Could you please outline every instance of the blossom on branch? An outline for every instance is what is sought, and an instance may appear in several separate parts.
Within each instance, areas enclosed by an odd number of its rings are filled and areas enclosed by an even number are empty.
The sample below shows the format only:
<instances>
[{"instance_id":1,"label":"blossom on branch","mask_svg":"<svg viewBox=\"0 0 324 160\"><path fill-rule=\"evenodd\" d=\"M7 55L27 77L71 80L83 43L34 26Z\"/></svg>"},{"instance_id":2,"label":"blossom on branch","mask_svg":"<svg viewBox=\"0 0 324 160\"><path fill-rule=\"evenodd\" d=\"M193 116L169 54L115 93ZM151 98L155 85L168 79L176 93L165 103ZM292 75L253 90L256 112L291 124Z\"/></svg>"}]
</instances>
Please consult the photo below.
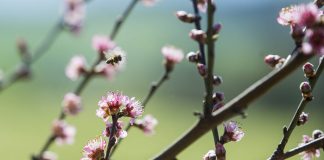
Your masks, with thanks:
<instances>
[{"instance_id":1,"label":"blossom on branch","mask_svg":"<svg viewBox=\"0 0 324 160\"><path fill-rule=\"evenodd\" d=\"M154 117L151 115L146 115L141 119L137 119L135 120L133 125L137 127L143 131L146 135L151 135L155 133L154 128L155 130L156 125L158 124L158 120Z\"/></svg>"},{"instance_id":2,"label":"blossom on branch","mask_svg":"<svg viewBox=\"0 0 324 160\"><path fill-rule=\"evenodd\" d=\"M60 145L63 144L72 144L74 141L74 136L75 138L76 131L75 127L67 124L67 123L62 120L55 120L53 123L52 128L52 132L55 137L56 142Z\"/></svg>"},{"instance_id":3,"label":"blossom on branch","mask_svg":"<svg viewBox=\"0 0 324 160\"><path fill-rule=\"evenodd\" d=\"M323 56L324 54L324 30L323 26L319 26L312 29L308 29L306 32L305 37L306 41L302 44L302 49L304 54L315 54L321 56Z\"/></svg>"},{"instance_id":4,"label":"blossom on branch","mask_svg":"<svg viewBox=\"0 0 324 160\"><path fill-rule=\"evenodd\" d=\"M135 97L130 98L128 97L125 98L125 103L126 105L122 112L124 113L124 115L132 118L136 118L142 115L143 111L143 107L139 101L135 100Z\"/></svg>"},{"instance_id":5,"label":"blossom on branch","mask_svg":"<svg viewBox=\"0 0 324 160\"><path fill-rule=\"evenodd\" d=\"M123 129L123 123L121 121L117 121L115 135L113 135L117 138L125 138L127 136L127 132L124 130ZM113 124L108 121L107 121L106 125L106 129L103 131L103 135L107 137L110 137L111 135Z\"/></svg>"},{"instance_id":6,"label":"blossom on branch","mask_svg":"<svg viewBox=\"0 0 324 160\"><path fill-rule=\"evenodd\" d=\"M63 101L62 102L63 110L65 114L72 115L77 115L81 110L81 97L76 95L73 93L67 93L64 97Z\"/></svg>"},{"instance_id":7,"label":"blossom on branch","mask_svg":"<svg viewBox=\"0 0 324 160\"><path fill-rule=\"evenodd\" d=\"M203 160L216 160L216 155L215 150L210 150L204 155Z\"/></svg>"},{"instance_id":8,"label":"blossom on branch","mask_svg":"<svg viewBox=\"0 0 324 160\"><path fill-rule=\"evenodd\" d=\"M184 57L184 54L182 50L173 46L167 45L163 47L162 47L161 51L164 57L164 64L167 71L171 71L176 63L177 63L181 62Z\"/></svg>"},{"instance_id":9,"label":"blossom on branch","mask_svg":"<svg viewBox=\"0 0 324 160\"><path fill-rule=\"evenodd\" d=\"M82 56L79 55L72 57L69 63L66 68L65 73L67 77L73 81L77 80L80 76L86 72L86 59Z\"/></svg>"},{"instance_id":10,"label":"blossom on branch","mask_svg":"<svg viewBox=\"0 0 324 160\"><path fill-rule=\"evenodd\" d=\"M221 138L221 142L224 144L231 141L239 141L243 138L244 134L244 133L238 125L237 122L231 121L230 122L224 123L224 133L222 137Z\"/></svg>"},{"instance_id":11,"label":"blossom on branch","mask_svg":"<svg viewBox=\"0 0 324 160\"><path fill-rule=\"evenodd\" d=\"M85 9L85 4L83 0L65 0L65 5L64 18L64 22L65 24L69 29L72 33L78 34L82 28L85 17L86 10Z\"/></svg>"},{"instance_id":12,"label":"blossom on branch","mask_svg":"<svg viewBox=\"0 0 324 160\"><path fill-rule=\"evenodd\" d=\"M83 152L83 158L80 159L82 160L101 160L103 159L105 154L104 153L106 146L106 142L101 136L89 141L85 147L84 145Z\"/></svg>"},{"instance_id":13,"label":"blossom on branch","mask_svg":"<svg viewBox=\"0 0 324 160\"><path fill-rule=\"evenodd\" d=\"M320 150L318 149L313 148L311 149L300 153L300 156L301 154L303 160L311 160L316 157L318 157L316 158L320 157ZM302 143L299 144L299 146L302 146L314 140L313 139L313 138L306 135L303 135L303 138Z\"/></svg>"},{"instance_id":14,"label":"blossom on branch","mask_svg":"<svg viewBox=\"0 0 324 160\"><path fill-rule=\"evenodd\" d=\"M116 47L115 41L114 43L110 38L106 37L108 36L98 35L94 35L96 36L93 36L92 42L92 46L94 50L96 50L99 54L103 54Z\"/></svg>"}]
</instances>

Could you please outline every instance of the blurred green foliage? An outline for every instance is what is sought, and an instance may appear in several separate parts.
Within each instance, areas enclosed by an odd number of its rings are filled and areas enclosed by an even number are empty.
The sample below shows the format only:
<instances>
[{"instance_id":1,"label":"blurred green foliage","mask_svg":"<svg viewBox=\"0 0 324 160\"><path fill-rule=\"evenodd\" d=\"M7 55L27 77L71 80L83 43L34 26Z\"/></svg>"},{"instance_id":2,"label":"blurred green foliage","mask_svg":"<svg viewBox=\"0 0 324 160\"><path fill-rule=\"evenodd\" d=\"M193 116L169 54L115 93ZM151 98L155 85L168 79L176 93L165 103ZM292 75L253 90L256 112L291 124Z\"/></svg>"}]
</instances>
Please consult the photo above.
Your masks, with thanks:
<instances>
[{"instance_id":1,"label":"blurred green foliage","mask_svg":"<svg viewBox=\"0 0 324 160\"><path fill-rule=\"evenodd\" d=\"M33 76L31 80L17 83L6 91L0 94L0 135L2 159L28 159L31 154L38 151L50 132L50 125L53 119L58 116L63 95L74 89L79 82L72 82L65 77L64 72L65 66L74 54L85 54L90 64L95 58L96 54L91 47L91 39L94 34L109 34L116 16L124 9L129 0L121 2L117 0L108 1L94 0L88 7L87 20L82 34L76 37L66 32L60 35L58 39L42 59L33 65ZM148 8L138 5L123 27L116 40L119 45L127 52L127 68L114 81L108 82L103 79L96 79L91 82L82 95L84 110L78 117L68 117L67 121L76 126L78 131L75 144L71 146L54 146L50 148L59 154L59 159L78 159L82 156L81 152L84 145L90 139L100 134L105 125L95 115L98 99L108 91L119 90L130 96L134 96L140 99L145 96L152 81L157 79L162 75L163 69L160 48L167 43L180 47L186 52L197 50L197 44L188 38L188 33L193 26L179 22L174 15L175 11L180 10L192 11L189 0L183 0L175 2L171 0L161 0L154 8ZM223 77L225 83L217 90L225 92L227 102L228 101L271 70L263 62L263 57L267 54L277 54L285 56L293 49L293 43L289 35L289 28L283 27L276 23L276 18L279 10L283 7L298 1L269 1L259 2L251 0L238 5L237 1L232 0L224 2L219 0L217 14L215 20L223 24L220 38L216 45L216 58L215 73ZM170 79L161 88L149 103L145 113L151 113L159 119L159 125L155 136L146 137L138 130L132 129L127 138L115 155L115 159L148 159L158 153L178 137L197 120L191 113L202 109L203 81L198 75L195 66L184 61L177 66ZM266 159L272 152L281 138L283 125L287 125L301 97L298 88L299 83L305 80L301 71L297 72L279 84L263 97L251 105L247 111L249 115L247 119L235 118L241 125L246 134L242 141L226 145L228 159ZM25 37L32 50L39 44L58 17L57 11L60 6L59 2L46 2L34 0L41 7L37 7L25 2L27 6L17 8L10 2L0 2L0 36L0 67L8 74L19 60L15 46L15 42L18 37ZM296 146L301 140L303 134L310 135L313 130L318 128L323 130L323 102L324 96L322 78L314 92L315 100L305 110L310 113L310 122L302 127L298 127L291 138L288 148ZM213 148L212 134L207 134L197 142L182 153L178 159L200 159L208 150ZM315 58L313 62L318 63Z\"/></svg>"}]
</instances>

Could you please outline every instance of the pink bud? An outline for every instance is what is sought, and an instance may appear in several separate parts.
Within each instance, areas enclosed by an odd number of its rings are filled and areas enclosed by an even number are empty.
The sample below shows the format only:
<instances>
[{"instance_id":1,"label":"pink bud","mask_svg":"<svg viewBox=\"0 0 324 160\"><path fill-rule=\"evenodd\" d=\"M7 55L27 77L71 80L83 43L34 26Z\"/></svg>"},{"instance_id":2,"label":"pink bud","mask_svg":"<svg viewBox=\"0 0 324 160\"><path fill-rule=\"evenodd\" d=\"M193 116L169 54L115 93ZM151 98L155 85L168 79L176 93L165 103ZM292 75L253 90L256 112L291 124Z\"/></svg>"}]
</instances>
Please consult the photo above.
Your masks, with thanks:
<instances>
[{"instance_id":1,"label":"pink bud","mask_svg":"<svg viewBox=\"0 0 324 160\"><path fill-rule=\"evenodd\" d=\"M314 76L315 76L315 72L314 65L308 62L306 63L305 63L303 67L303 72L304 70L305 76L306 78L310 78Z\"/></svg>"},{"instance_id":2,"label":"pink bud","mask_svg":"<svg viewBox=\"0 0 324 160\"><path fill-rule=\"evenodd\" d=\"M214 75L213 78L213 84L214 86L218 86L223 82L222 77Z\"/></svg>"},{"instance_id":3,"label":"pink bud","mask_svg":"<svg viewBox=\"0 0 324 160\"><path fill-rule=\"evenodd\" d=\"M312 96L311 91L312 93L312 89L309 83L310 82L302 82L300 85L300 89L304 98L309 99L311 100Z\"/></svg>"},{"instance_id":4,"label":"pink bud","mask_svg":"<svg viewBox=\"0 0 324 160\"><path fill-rule=\"evenodd\" d=\"M222 25L220 23L216 23L215 25L214 23L213 30L213 34L218 34L222 28Z\"/></svg>"},{"instance_id":5,"label":"pink bud","mask_svg":"<svg viewBox=\"0 0 324 160\"><path fill-rule=\"evenodd\" d=\"M224 100L225 98L224 93L222 92L216 92L215 94L214 92L212 99L213 97L213 100L214 104L215 104Z\"/></svg>"},{"instance_id":6,"label":"pink bud","mask_svg":"<svg viewBox=\"0 0 324 160\"><path fill-rule=\"evenodd\" d=\"M297 120L297 124L298 126L303 125L308 121L309 117L307 113L303 112L300 114L298 121Z\"/></svg>"},{"instance_id":7,"label":"pink bud","mask_svg":"<svg viewBox=\"0 0 324 160\"><path fill-rule=\"evenodd\" d=\"M190 62L194 63L198 63L200 58L199 59L200 55L199 57L199 52L189 52L186 56L187 60Z\"/></svg>"},{"instance_id":8,"label":"pink bud","mask_svg":"<svg viewBox=\"0 0 324 160\"><path fill-rule=\"evenodd\" d=\"M201 43L205 43L206 35L204 31L195 29L192 29L190 33L189 34L190 38Z\"/></svg>"},{"instance_id":9,"label":"pink bud","mask_svg":"<svg viewBox=\"0 0 324 160\"><path fill-rule=\"evenodd\" d=\"M198 71L201 76L205 78L207 77L207 69L205 65L200 63L198 63L197 66Z\"/></svg>"},{"instance_id":10,"label":"pink bud","mask_svg":"<svg viewBox=\"0 0 324 160\"><path fill-rule=\"evenodd\" d=\"M193 23L196 19L196 17L192 14L188 13L184 11L177 11L176 14L177 18L183 22L188 23Z\"/></svg>"},{"instance_id":11,"label":"pink bud","mask_svg":"<svg viewBox=\"0 0 324 160\"><path fill-rule=\"evenodd\" d=\"M274 67L278 64L281 58L279 55L274 55L268 54L270 55L265 56L264 61L265 63L269 65L269 66L273 68Z\"/></svg>"},{"instance_id":12,"label":"pink bud","mask_svg":"<svg viewBox=\"0 0 324 160\"><path fill-rule=\"evenodd\" d=\"M312 134L312 137L315 139L317 139L324 136L324 135L323 131L319 130L314 130ZM323 147L324 147L324 146L323 145Z\"/></svg>"},{"instance_id":13,"label":"pink bud","mask_svg":"<svg viewBox=\"0 0 324 160\"><path fill-rule=\"evenodd\" d=\"M218 143L216 145L216 154L217 160L226 160L226 151L223 145L224 144Z\"/></svg>"}]
</instances>

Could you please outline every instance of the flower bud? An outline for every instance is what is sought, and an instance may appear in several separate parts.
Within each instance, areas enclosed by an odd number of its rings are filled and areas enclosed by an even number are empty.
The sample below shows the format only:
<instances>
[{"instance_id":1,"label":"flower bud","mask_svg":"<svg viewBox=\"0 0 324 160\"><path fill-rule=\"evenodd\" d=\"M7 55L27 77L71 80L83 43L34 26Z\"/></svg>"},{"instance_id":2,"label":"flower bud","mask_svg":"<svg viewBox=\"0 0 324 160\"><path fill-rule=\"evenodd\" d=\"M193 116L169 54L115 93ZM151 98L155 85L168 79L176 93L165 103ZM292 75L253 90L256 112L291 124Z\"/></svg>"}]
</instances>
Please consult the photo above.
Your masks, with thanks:
<instances>
[{"instance_id":1,"label":"flower bud","mask_svg":"<svg viewBox=\"0 0 324 160\"><path fill-rule=\"evenodd\" d=\"M220 102L218 103L216 103L213 107L212 112L213 112L223 107L224 105L224 103Z\"/></svg>"},{"instance_id":2,"label":"flower bud","mask_svg":"<svg viewBox=\"0 0 324 160\"><path fill-rule=\"evenodd\" d=\"M303 112L302 112L299 117L299 118L297 122L297 126L303 125L308 121L309 117L307 113Z\"/></svg>"},{"instance_id":3,"label":"flower bud","mask_svg":"<svg viewBox=\"0 0 324 160\"><path fill-rule=\"evenodd\" d=\"M222 25L220 23L216 23L215 25L214 23L213 30L213 34L218 34L222 28Z\"/></svg>"},{"instance_id":4,"label":"flower bud","mask_svg":"<svg viewBox=\"0 0 324 160\"><path fill-rule=\"evenodd\" d=\"M293 26L291 26L291 35L294 40L296 43L297 44L301 44L305 35L304 28L303 26L295 25Z\"/></svg>"},{"instance_id":5,"label":"flower bud","mask_svg":"<svg viewBox=\"0 0 324 160\"><path fill-rule=\"evenodd\" d=\"M205 43L206 35L204 31L195 29L192 29L190 33L189 34L190 38L201 43Z\"/></svg>"},{"instance_id":6,"label":"flower bud","mask_svg":"<svg viewBox=\"0 0 324 160\"><path fill-rule=\"evenodd\" d=\"M323 131L319 130L314 130L312 134L312 137L315 139L317 139L324 136L324 135Z\"/></svg>"},{"instance_id":7,"label":"flower bud","mask_svg":"<svg viewBox=\"0 0 324 160\"><path fill-rule=\"evenodd\" d=\"M308 62L306 63L305 63L303 67L303 72L304 70L305 76L306 78L310 78L315 76L315 72L314 65Z\"/></svg>"},{"instance_id":8,"label":"flower bud","mask_svg":"<svg viewBox=\"0 0 324 160\"><path fill-rule=\"evenodd\" d=\"M306 99L307 99L311 100L312 98L312 92L311 94L312 89L309 83L307 82L302 82L300 85L300 89L302 93L302 96Z\"/></svg>"},{"instance_id":9,"label":"flower bud","mask_svg":"<svg viewBox=\"0 0 324 160\"><path fill-rule=\"evenodd\" d=\"M217 160L226 160L226 151L223 145L224 144L218 143L216 145L216 154Z\"/></svg>"},{"instance_id":10,"label":"flower bud","mask_svg":"<svg viewBox=\"0 0 324 160\"><path fill-rule=\"evenodd\" d=\"M25 40L21 38L19 39L18 39L16 43L17 47L18 50L21 55L25 54L27 51L27 44Z\"/></svg>"},{"instance_id":11,"label":"flower bud","mask_svg":"<svg viewBox=\"0 0 324 160\"><path fill-rule=\"evenodd\" d=\"M218 85L222 84L223 80L222 81L222 77L214 75L213 78L213 85L216 86L220 86Z\"/></svg>"},{"instance_id":12,"label":"flower bud","mask_svg":"<svg viewBox=\"0 0 324 160\"><path fill-rule=\"evenodd\" d=\"M213 103L215 104L219 102L222 102L225 98L224 93L222 92L216 92L215 94L214 92L212 99L213 99Z\"/></svg>"},{"instance_id":13,"label":"flower bud","mask_svg":"<svg viewBox=\"0 0 324 160\"><path fill-rule=\"evenodd\" d=\"M216 157L215 150L210 150L204 155L203 160L216 160Z\"/></svg>"},{"instance_id":14,"label":"flower bud","mask_svg":"<svg viewBox=\"0 0 324 160\"><path fill-rule=\"evenodd\" d=\"M269 66L273 68L277 66L278 64L282 63L282 60L285 60L278 55L274 55L268 54L270 55L265 56L264 61L265 63L269 65Z\"/></svg>"},{"instance_id":15,"label":"flower bud","mask_svg":"<svg viewBox=\"0 0 324 160\"><path fill-rule=\"evenodd\" d=\"M186 56L187 60L190 62L194 63L198 63L200 59L200 57L199 52L189 52Z\"/></svg>"},{"instance_id":16,"label":"flower bud","mask_svg":"<svg viewBox=\"0 0 324 160\"><path fill-rule=\"evenodd\" d=\"M201 76L205 78L207 77L207 69L205 65L200 63L198 63L197 66L198 71Z\"/></svg>"},{"instance_id":17,"label":"flower bud","mask_svg":"<svg viewBox=\"0 0 324 160\"><path fill-rule=\"evenodd\" d=\"M177 11L176 14L177 18L181 21L187 23L193 23L196 19L196 17L192 14L188 13L184 11Z\"/></svg>"}]
</instances>

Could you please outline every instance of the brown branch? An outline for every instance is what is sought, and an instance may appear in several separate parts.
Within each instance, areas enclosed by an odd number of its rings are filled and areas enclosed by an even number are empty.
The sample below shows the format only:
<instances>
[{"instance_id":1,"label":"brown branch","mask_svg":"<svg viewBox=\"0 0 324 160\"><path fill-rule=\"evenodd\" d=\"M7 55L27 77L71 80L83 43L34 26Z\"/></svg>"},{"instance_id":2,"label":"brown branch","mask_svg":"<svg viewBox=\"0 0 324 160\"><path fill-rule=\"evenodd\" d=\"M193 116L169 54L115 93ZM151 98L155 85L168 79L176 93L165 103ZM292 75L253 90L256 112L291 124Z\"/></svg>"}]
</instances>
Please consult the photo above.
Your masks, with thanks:
<instances>
[{"instance_id":1,"label":"brown branch","mask_svg":"<svg viewBox=\"0 0 324 160\"><path fill-rule=\"evenodd\" d=\"M94 62L90 70L90 72L86 73L86 74L83 79L79 84L75 90L74 92L76 95L80 95L84 89L85 87L94 76L94 72L96 65L97 65L102 61L104 57L100 56L97 61ZM128 16L133 9L135 5L138 0L133 0L126 9L120 17L115 23L120 23L120 21L125 21ZM51 145L54 142L50 136L45 143L42 148L39 154L38 153L38 158L40 158L43 154ZM121 25L114 25L113 31L110 36L111 39L113 40L118 32ZM66 114L62 110L59 116L59 119L62 120L66 118ZM91 0L87 0L89 1Z\"/></svg>"},{"instance_id":2,"label":"brown branch","mask_svg":"<svg viewBox=\"0 0 324 160\"><path fill-rule=\"evenodd\" d=\"M323 148L324 146L324 137L320 137L320 138L314 140L306 144L295 148L290 150L285 153L284 154L282 158L285 159L289 158L298 154L302 152L310 150L316 148L314 149Z\"/></svg>"},{"instance_id":3,"label":"brown branch","mask_svg":"<svg viewBox=\"0 0 324 160\"><path fill-rule=\"evenodd\" d=\"M201 17L199 13L199 11L197 5L197 0L192 0L193 7L195 16L195 22L194 20L195 27L197 30L201 30L201 25L200 23ZM202 42L198 42L199 49L201 57L201 59L200 60L202 64L206 65L205 55L204 44Z\"/></svg>"},{"instance_id":4,"label":"brown branch","mask_svg":"<svg viewBox=\"0 0 324 160\"><path fill-rule=\"evenodd\" d=\"M306 105L311 101L305 98L302 98L292 119L290 123L288 128L286 127L284 127L283 137L280 143L277 147L277 148L274 152L269 160L273 160L280 159L284 154L284 150L287 143L291 135L297 124L300 114L302 113L306 106ZM319 59L320 60L318 68L316 70L315 76L310 78L309 79L309 83L311 87L312 91L313 90L324 68L323 57Z\"/></svg>"},{"instance_id":5,"label":"brown branch","mask_svg":"<svg viewBox=\"0 0 324 160\"><path fill-rule=\"evenodd\" d=\"M253 84L248 88L230 101L221 108L213 113L211 118L207 118L203 117L190 129L170 146L165 150L153 159L160 160L166 160L173 159L182 151L214 127L220 124L224 121L241 114L241 111L247 108L249 104L268 91L275 85L286 77L299 67L302 64L312 57L304 55L297 49L288 63L284 67L275 70L271 72Z\"/></svg>"},{"instance_id":6,"label":"brown branch","mask_svg":"<svg viewBox=\"0 0 324 160\"><path fill-rule=\"evenodd\" d=\"M116 143L116 134L115 136L117 129L117 122L118 118L117 115L112 115L112 126L110 134L108 146L107 147L105 160L109 160L110 159L111 151L111 150Z\"/></svg>"}]
</instances>

